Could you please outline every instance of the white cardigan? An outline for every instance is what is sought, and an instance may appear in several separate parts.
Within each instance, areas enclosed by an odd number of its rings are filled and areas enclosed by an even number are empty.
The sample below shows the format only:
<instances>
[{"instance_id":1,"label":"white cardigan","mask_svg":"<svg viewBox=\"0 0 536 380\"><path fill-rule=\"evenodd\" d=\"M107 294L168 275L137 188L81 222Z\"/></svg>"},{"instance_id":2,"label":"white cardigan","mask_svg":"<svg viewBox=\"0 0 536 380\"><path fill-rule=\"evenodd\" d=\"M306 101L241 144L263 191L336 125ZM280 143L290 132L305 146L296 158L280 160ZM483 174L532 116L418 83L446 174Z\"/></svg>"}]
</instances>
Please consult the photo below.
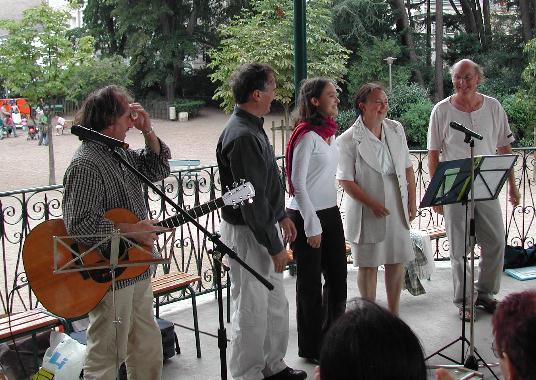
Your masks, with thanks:
<instances>
[{"instance_id":1,"label":"white cardigan","mask_svg":"<svg viewBox=\"0 0 536 380\"><path fill-rule=\"evenodd\" d=\"M380 203L385 204L385 196L383 179L376 154L373 150L371 144L367 144L366 128L359 117L351 127L336 139L340 155L336 178L340 180L347 180L356 182L365 192L374 196ZM386 219L375 217L371 210L349 196L345 194L343 208L345 215L345 235L347 240L356 243L376 243L384 240L386 231ZM399 122L385 118L382 124L387 145L392 156L401 195L405 218L408 229L410 225L408 207L408 197L406 173L407 164L409 160L409 151L403 127ZM362 227L362 222L366 217L367 221Z\"/></svg>"}]
</instances>

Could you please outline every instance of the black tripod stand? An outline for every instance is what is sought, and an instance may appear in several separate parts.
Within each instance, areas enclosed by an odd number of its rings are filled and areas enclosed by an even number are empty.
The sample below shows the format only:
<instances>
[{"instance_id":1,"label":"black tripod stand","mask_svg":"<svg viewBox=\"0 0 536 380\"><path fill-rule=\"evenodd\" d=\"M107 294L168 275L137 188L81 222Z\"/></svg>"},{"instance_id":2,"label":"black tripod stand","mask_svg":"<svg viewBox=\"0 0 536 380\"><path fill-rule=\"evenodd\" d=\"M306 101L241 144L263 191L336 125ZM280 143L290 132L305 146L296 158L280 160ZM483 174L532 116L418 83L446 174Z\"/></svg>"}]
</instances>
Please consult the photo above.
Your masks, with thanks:
<instances>
[{"instance_id":1,"label":"black tripod stand","mask_svg":"<svg viewBox=\"0 0 536 380\"><path fill-rule=\"evenodd\" d=\"M425 207L459 203L469 206L469 252L465 251L463 268L464 274L463 282L462 321L461 336L441 348L424 359L427 360L437 355L474 371L478 370L479 361L498 379L490 367L479 354L474 345L474 249L476 241L475 226L475 201L496 199L516 159L514 155L494 156L480 156L475 159L474 152L474 142L473 137L482 137L469 130L465 134L465 141L470 147L471 158L469 159L441 162L438 166L420 206ZM470 340L466 336L465 317L466 313L467 265L469 259L471 267L470 274ZM444 354L443 351L452 346L461 341L461 357L458 361ZM469 348L469 353L466 357L466 344Z\"/></svg>"}]
</instances>

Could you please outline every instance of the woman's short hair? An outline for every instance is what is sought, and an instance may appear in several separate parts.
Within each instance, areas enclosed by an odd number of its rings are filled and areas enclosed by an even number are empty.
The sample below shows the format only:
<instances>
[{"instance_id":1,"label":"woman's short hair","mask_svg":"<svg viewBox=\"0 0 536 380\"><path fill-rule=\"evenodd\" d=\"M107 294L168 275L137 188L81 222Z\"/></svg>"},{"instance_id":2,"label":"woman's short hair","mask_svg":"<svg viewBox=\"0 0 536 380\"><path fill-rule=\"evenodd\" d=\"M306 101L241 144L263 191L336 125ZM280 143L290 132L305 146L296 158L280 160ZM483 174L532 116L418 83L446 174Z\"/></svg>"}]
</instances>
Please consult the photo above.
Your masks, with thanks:
<instances>
[{"instance_id":1,"label":"woman's short hair","mask_svg":"<svg viewBox=\"0 0 536 380\"><path fill-rule=\"evenodd\" d=\"M370 82L362 85L356 92L354 98L354 107L357 115L361 115L361 110L359 107L359 103L365 103L372 92L376 90L380 90L385 92L385 88L381 83L377 82Z\"/></svg>"},{"instance_id":2,"label":"woman's short hair","mask_svg":"<svg viewBox=\"0 0 536 380\"><path fill-rule=\"evenodd\" d=\"M274 74L273 70L269 65L257 63L250 63L241 65L235 69L230 78L230 84L236 104L243 104L248 102L250 95L256 90L264 91L270 78L270 74Z\"/></svg>"},{"instance_id":3,"label":"woman's short hair","mask_svg":"<svg viewBox=\"0 0 536 380\"><path fill-rule=\"evenodd\" d=\"M536 379L536 291L532 290L528 290L522 292L510 294L503 299L498 305L493 317L492 324L496 347L499 351L507 354L517 374L519 379Z\"/></svg>"},{"instance_id":4,"label":"woman's short hair","mask_svg":"<svg viewBox=\"0 0 536 380\"><path fill-rule=\"evenodd\" d=\"M419 340L408 325L399 318L373 302L363 299L357 299L351 303L351 309L338 319L333 325L324 338L320 356L320 376L322 380L371 380L398 379L427 380L427 374L422 347Z\"/></svg>"},{"instance_id":5,"label":"woman's short hair","mask_svg":"<svg viewBox=\"0 0 536 380\"><path fill-rule=\"evenodd\" d=\"M121 87L114 85L110 85L95 91L88 96L75 116L75 124L79 124L87 128L97 131L101 131L114 123L116 119L123 115L133 100L127 90Z\"/></svg>"},{"instance_id":6,"label":"woman's short hair","mask_svg":"<svg viewBox=\"0 0 536 380\"><path fill-rule=\"evenodd\" d=\"M305 79L301 82L298 98L297 106L292 116L295 125L296 124L302 121L308 122L314 125L322 125L322 115L319 113L318 108L311 103L311 98L320 98L324 88L329 84L334 82L328 78L320 77L315 78Z\"/></svg>"}]
</instances>

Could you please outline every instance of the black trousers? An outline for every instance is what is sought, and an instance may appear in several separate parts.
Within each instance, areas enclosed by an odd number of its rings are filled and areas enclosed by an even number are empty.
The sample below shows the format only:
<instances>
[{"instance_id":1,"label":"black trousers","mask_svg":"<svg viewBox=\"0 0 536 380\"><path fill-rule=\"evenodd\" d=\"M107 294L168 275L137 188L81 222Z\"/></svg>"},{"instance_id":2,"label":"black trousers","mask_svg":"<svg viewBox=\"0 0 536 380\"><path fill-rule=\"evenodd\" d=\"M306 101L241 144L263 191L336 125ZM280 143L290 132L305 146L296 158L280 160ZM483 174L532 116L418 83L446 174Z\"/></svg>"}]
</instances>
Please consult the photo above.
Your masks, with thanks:
<instances>
[{"instance_id":1,"label":"black trousers","mask_svg":"<svg viewBox=\"0 0 536 380\"><path fill-rule=\"evenodd\" d=\"M320 248L313 248L307 243L307 239L305 235L303 218L298 210L287 209L288 216L295 222L297 230L297 238L291 245L297 266L296 296L299 357L319 358L320 350L323 336L335 320L345 312L347 293L347 269L344 233L340 213L338 207L328 208L317 212L322 228L322 239ZM324 284L322 289L322 274L324 279Z\"/></svg>"}]
</instances>

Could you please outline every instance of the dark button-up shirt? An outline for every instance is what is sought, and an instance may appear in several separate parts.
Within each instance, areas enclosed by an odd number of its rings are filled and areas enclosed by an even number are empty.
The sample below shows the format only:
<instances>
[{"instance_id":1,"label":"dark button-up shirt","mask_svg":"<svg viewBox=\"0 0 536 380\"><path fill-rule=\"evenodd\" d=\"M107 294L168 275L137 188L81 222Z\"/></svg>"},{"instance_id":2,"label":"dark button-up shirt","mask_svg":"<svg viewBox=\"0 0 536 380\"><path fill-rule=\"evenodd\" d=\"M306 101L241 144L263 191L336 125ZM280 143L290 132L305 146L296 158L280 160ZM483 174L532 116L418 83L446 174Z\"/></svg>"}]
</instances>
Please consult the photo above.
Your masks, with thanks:
<instances>
[{"instance_id":1,"label":"dark button-up shirt","mask_svg":"<svg viewBox=\"0 0 536 380\"><path fill-rule=\"evenodd\" d=\"M239 225L247 225L252 231L258 242L267 248L270 255L274 255L283 250L283 244L279 236L276 224L286 216L284 205L284 191L274 153L267 136L263 129L264 120L236 107L219 140L216 152L223 192L226 186L232 188L233 182L243 179L253 185L255 192L253 203L244 205L237 209L227 206L223 208L222 213L223 219L230 224Z\"/></svg>"}]
</instances>

